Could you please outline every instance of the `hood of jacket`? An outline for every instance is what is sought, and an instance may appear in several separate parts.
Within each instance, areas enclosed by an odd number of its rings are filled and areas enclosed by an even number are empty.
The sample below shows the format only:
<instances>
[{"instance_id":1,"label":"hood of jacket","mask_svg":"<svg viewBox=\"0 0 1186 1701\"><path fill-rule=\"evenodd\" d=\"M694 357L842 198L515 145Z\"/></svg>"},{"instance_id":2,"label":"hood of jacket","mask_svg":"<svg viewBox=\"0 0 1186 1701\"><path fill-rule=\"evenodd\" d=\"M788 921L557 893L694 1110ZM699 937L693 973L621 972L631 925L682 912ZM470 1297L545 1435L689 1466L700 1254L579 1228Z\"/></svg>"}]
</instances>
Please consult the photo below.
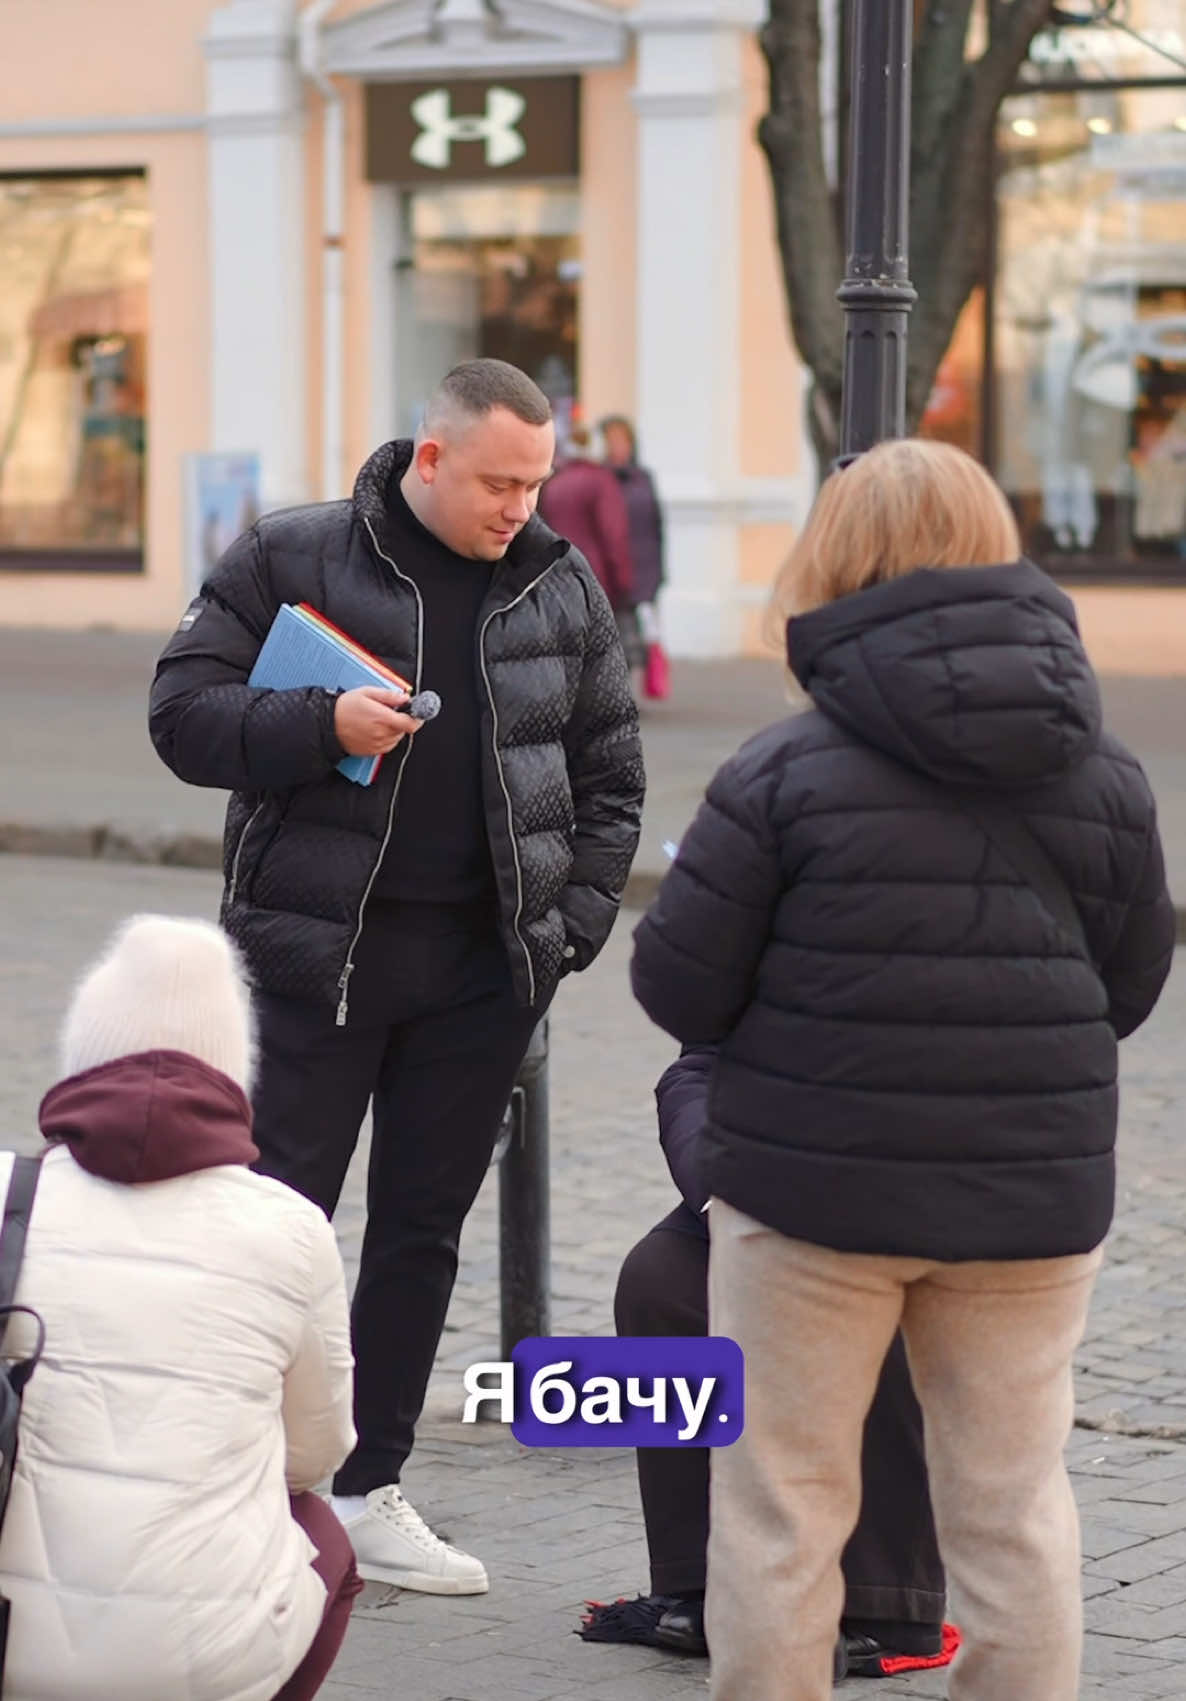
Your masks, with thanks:
<instances>
[{"instance_id":1,"label":"hood of jacket","mask_svg":"<svg viewBox=\"0 0 1186 1701\"><path fill-rule=\"evenodd\" d=\"M81 1168L107 1180L128 1184L165 1180L219 1165L252 1163L260 1155L250 1136L252 1114L248 1100L237 1084L220 1072L186 1053L163 1050L140 1053L105 1063L60 1082L47 1093L39 1109L41 1131L47 1140L66 1144Z\"/></svg>"},{"instance_id":2,"label":"hood of jacket","mask_svg":"<svg viewBox=\"0 0 1186 1701\"><path fill-rule=\"evenodd\" d=\"M973 568L922 569L851 595L787 622L788 656L793 673L818 709L862 740L901 763L941 781L1005 789L1047 782L1074 767L1096 747L1102 725L1098 685L1079 636L1073 604L1038 567L1024 558L1017 563Z\"/></svg>"},{"instance_id":3,"label":"hood of jacket","mask_svg":"<svg viewBox=\"0 0 1186 1701\"><path fill-rule=\"evenodd\" d=\"M356 519L371 532L379 547L390 555L388 516L388 490L392 479L401 479L411 463L415 444L409 439L399 439L383 444L373 452L359 470L352 494L352 506ZM495 565L495 580L513 590L568 554L570 547L536 512L511 542L502 561Z\"/></svg>"}]
</instances>

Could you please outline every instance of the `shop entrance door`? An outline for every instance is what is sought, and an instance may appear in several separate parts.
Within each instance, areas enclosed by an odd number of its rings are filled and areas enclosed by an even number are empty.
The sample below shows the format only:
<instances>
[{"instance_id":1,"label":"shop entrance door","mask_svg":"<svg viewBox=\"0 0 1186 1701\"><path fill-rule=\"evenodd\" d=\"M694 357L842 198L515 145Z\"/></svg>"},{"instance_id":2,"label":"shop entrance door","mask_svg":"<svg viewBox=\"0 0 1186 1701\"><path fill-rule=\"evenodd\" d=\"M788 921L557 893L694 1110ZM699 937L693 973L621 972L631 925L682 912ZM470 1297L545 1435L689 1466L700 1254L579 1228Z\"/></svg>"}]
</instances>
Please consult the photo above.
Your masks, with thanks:
<instances>
[{"instance_id":1,"label":"shop entrance door","mask_svg":"<svg viewBox=\"0 0 1186 1701\"><path fill-rule=\"evenodd\" d=\"M401 436L414 433L426 399L441 376L457 362L480 357L500 358L524 369L549 396L562 434L569 420L576 393L580 274L579 197L575 188L525 185L510 187L445 188L411 192L402 196L400 257L397 263L396 344L398 422Z\"/></svg>"}]
</instances>

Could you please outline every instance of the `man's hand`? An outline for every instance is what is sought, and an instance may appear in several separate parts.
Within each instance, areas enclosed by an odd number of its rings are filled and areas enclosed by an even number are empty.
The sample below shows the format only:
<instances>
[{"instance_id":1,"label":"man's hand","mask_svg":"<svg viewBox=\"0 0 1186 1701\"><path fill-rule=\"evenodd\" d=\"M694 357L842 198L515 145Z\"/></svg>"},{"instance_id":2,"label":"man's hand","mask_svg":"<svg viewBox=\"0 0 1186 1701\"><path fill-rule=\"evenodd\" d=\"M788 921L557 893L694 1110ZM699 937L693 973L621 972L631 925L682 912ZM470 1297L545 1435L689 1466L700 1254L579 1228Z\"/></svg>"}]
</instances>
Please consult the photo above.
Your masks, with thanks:
<instances>
[{"instance_id":1,"label":"man's hand","mask_svg":"<svg viewBox=\"0 0 1186 1701\"><path fill-rule=\"evenodd\" d=\"M414 734L423 723L399 710L409 700L406 693L375 687L361 687L343 693L336 700L334 710L334 728L338 741L346 753L353 756L369 756L387 754L407 735Z\"/></svg>"}]
</instances>

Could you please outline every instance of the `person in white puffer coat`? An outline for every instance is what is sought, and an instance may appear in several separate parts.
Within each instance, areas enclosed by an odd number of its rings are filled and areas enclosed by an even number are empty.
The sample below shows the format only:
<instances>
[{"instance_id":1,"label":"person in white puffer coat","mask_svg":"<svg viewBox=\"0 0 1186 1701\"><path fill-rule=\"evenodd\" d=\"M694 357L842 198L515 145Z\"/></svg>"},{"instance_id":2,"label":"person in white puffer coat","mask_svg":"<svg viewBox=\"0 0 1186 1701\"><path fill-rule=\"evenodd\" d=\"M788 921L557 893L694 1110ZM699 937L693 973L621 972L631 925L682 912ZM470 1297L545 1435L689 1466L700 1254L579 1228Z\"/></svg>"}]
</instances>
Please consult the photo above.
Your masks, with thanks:
<instances>
[{"instance_id":1,"label":"person in white puffer coat","mask_svg":"<svg viewBox=\"0 0 1186 1701\"><path fill-rule=\"evenodd\" d=\"M282 1184L253 1173L249 1091L253 1049L249 994L226 936L205 922L141 916L126 924L74 994L61 1037L62 1080L44 1098L39 1119L49 1146L42 1165L16 1297L45 1320L46 1350L24 1396L16 1471L0 1545L0 1591L11 1600L4 1701L306 1701L321 1685L338 1651L359 1584L348 1540L327 1505L310 1491L351 1452L352 1365L344 1274L332 1231L322 1212ZM32 1341L26 1318L14 1318L4 1352L22 1357ZM0 1154L0 1199L6 1191L13 1158Z\"/></svg>"}]
</instances>

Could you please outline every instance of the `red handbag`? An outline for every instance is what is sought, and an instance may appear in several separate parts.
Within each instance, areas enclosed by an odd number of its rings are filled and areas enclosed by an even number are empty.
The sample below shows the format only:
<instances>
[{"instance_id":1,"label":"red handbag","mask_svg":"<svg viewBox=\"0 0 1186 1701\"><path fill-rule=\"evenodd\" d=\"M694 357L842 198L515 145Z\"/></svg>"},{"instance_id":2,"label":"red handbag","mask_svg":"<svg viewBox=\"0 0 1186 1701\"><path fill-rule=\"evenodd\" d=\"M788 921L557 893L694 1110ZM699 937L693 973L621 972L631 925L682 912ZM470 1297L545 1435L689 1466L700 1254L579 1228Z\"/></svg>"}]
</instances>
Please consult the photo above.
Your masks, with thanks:
<instances>
[{"instance_id":1,"label":"red handbag","mask_svg":"<svg viewBox=\"0 0 1186 1701\"><path fill-rule=\"evenodd\" d=\"M670 662L662 643L653 640L648 646L644 675L644 694L647 699L657 701L664 700L670 695Z\"/></svg>"}]
</instances>

